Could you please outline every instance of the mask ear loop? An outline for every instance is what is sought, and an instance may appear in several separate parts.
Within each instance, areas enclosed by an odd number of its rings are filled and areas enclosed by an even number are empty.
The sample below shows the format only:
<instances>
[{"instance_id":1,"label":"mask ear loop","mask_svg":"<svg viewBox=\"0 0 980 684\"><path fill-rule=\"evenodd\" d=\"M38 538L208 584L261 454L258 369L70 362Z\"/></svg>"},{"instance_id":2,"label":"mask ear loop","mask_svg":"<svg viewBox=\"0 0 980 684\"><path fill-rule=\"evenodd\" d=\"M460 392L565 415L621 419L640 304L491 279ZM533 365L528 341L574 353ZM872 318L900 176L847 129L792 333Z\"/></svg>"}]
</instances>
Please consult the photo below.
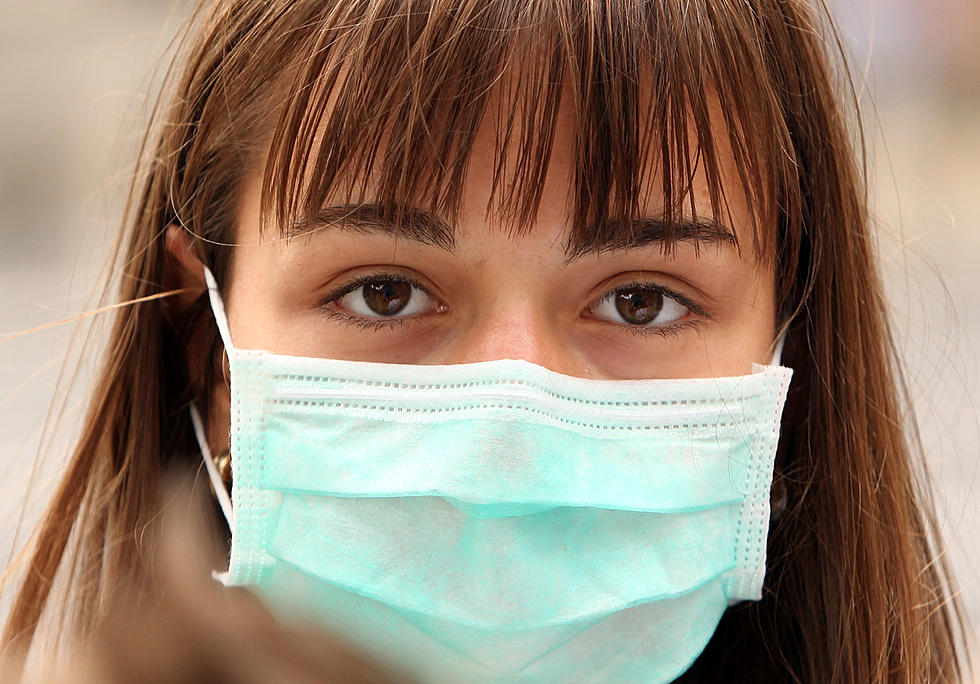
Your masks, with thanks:
<instances>
[{"instance_id":1,"label":"mask ear loop","mask_svg":"<svg viewBox=\"0 0 980 684\"><path fill-rule=\"evenodd\" d=\"M787 507L788 501L788 495L785 482L781 477L774 479L771 489L770 504L770 520L774 522L781 518ZM788 326L786 326L776 341L772 360L770 365L775 366L780 366L787 335L788 331Z\"/></svg>"},{"instance_id":2,"label":"mask ear loop","mask_svg":"<svg viewBox=\"0 0 980 684\"><path fill-rule=\"evenodd\" d=\"M220 476L207 440L202 419L196 406L192 403L189 408L194 431L211 484L223 513L231 529L234 529L234 515L231 500L224 482ZM205 280L207 284L210 303L221 338L227 352L235 350L232 344L226 314L217 283L209 268L205 267L204 272Z\"/></svg>"},{"instance_id":3,"label":"mask ear loop","mask_svg":"<svg viewBox=\"0 0 980 684\"><path fill-rule=\"evenodd\" d=\"M208 290L209 300L220 335L225 348L229 353L235 349L231 337L224 305L217 282L209 268L204 266L204 275Z\"/></svg>"},{"instance_id":4,"label":"mask ear loop","mask_svg":"<svg viewBox=\"0 0 980 684\"><path fill-rule=\"evenodd\" d=\"M229 525L234 529L234 515L231 501L224 482L221 478L207 441L202 419L196 406L192 403L189 408L194 431L209 478L222 511Z\"/></svg>"},{"instance_id":5,"label":"mask ear loop","mask_svg":"<svg viewBox=\"0 0 980 684\"><path fill-rule=\"evenodd\" d=\"M775 366L780 366L781 364L782 355L787 335L787 331L785 328L775 342L775 347L770 365Z\"/></svg>"}]
</instances>

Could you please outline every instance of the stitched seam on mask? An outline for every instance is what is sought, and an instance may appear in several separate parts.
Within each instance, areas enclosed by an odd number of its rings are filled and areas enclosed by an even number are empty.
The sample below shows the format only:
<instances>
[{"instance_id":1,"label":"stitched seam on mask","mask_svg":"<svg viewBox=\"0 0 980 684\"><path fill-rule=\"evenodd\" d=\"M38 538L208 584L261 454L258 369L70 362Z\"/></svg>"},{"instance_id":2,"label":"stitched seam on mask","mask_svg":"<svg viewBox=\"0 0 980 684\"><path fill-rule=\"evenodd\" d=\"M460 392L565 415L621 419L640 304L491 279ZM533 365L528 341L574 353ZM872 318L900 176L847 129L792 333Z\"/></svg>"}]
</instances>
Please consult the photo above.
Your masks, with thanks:
<instances>
[{"instance_id":1,"label":"stitched seam on mask","mask_svg":"<svg viewBox=\"0 0 980 684\"><path fill-rule=\"evenodd\" d=\"M232 581L237 581L239 572L241 550L234 540L235 535L241 536L241 529L247 522L243 503L244 493L241 487L241 475L237 473L239 481L236 487L233 483L232 492L232 501L234 517L232 536L232 551L230 555L229 576ZM231 450L238 459L242 452L240 435L242 427L242 401L236 401L237 386L231 386L232 397L231 406L233 412L231 418L232 427L235 431L229 436L232 441ZM231 367L230 371L233 383L241 383L242 374L238 369L237 357L231 354ZM233 463L234 468L240 468L244 466L240 463Z\"/></svg>"},{"instance_id":2,"label":"stitched seam on mask","mask_svg":"<svg viewBox=\"0 0 980 684\"><path fill-rule=\"evenodd\" d=\"M344 378L286 374L272 376L277 382L325 383L353 384L362 387L373 387L381 389L412 390L461 390L481 387L504 386L520 386L536 390L548 396L573 403L588 405L622 407L689 406L724 406L736 401L748 401L761 397L762 392L734 397L712 399L640 401L608 401L587 399L562 394L538 385L520 380L494 380L447 384L399 383ZM288 392L290 388L283 388L283 392Z\"/></svg>"},{"instance_id":3,"label":"stitched seam on mask","mask_svg":"<svg viewBox=\"0 0 980 684\"><path fill-rule=\"evenodd\" d=\"M745 584L753 583L756 572L764 554L765 544L765 529L769 519L763 522L763 511L769 491L763 492L764 464L760 457L752 460L754 466L750 471L753 479L749 503L750 509L749 513L748 528L745 532ZM772 443L773 433L772 428L764 435L755 448L763 450L767 461L769 454L775 449ZM768 420L771 426L774 420L775 401ZM754 587L750 585L747 590L754 591ZM767 385L772 386L774 382L770 381ZM774 429L778 430L778 423Z\"/></svg>"},{"instance_id":4,"label":"stitched seam on mask","mask_svg":"<svg viewBox=\"0 0 980 684\"><path fill-rule=\"evenodd\" d=\"M769 491L762 491L764 475L763 463L753 457L753 463L747 474L752 480L748 490L749 494L743 504L747 509L740 517L736 540L736 548L739 555L734 580L733 592L745 598L753 596L761 578L756 577L765 552L767 537L765 533L769 523L769 516L763 516ZM770 427L765 434L761 434L756 448L762 450L767 456L775 451L776 445L774 441L778 439L780 402L773 400L766 423ZM770 387L778 381L781 387L788 382L785 378L773 379L766 383ZM769 396L777 397L781 394L770 391Z\"/></svg>"},{"instance_id":5,"label":"stitched seam on mask","mask_svg":"<svg viewBox=\"0 0 980 684\"><path fill-rule=\"evenodd\" d=\"M259 412L258 427L261 438L259 444L258 464L259 472L257 481L265 484L266 480L264 472L266 467L266 454L265 403L259 400L256 407ZM267 537L269 533L266 524L264 524L261 530L262 536L261 541L262 557L257 572L256 581L260 580L262 575L265 571L268 554L267 550L269 541ZM258 377L262 385L259 390L264 396L268 381L264 367L264 357L259 357L257 364L259 371ZM261 521L266 522L270 517L268 493L263 491Z\"/></svg>"},{"instance_id":6,"label":"stitched seam on mask","mask_svg":"<svg viewBox=\"0 0 980 684\"><path fill-rule=\"evenodd\" d=\"M481 409L500 409L517 410L549 418L559 422L582 427L620 431L644 430L705 429L739 427L747 428L755 427L740 421L696 423L681 423L666 425L631 425L590 423L571 420L543 411L523 406L511 404L479 404L423 409L396 407L383 405L305 400L273 399L270 404L304 407L328 407L371 411L379 413L401 413L426 415L457 412ZM753 436L758 432L754 429L750 429L745 434Z\"/></svg>"},{"instance_id":7,"label":"stitched seam on mask","mask_svg":"<svg viewBox=\"0 0 980 684\"><path fill-rule=\"evenodd\" d=\"M247 501L243 501L243 510L236 513L236 519L242 519L242 525L248 530L243 535L242 541L246 546L245 571L241 581L247 584L254 583L255 551L253 540L256 516L254 512L256 495L254 486L242 491L243 498L247 497ZM253 407L250 403L245 405L245 414L247 422L245 429L250 441L255 433ZM246 385L246 397L255 397L257 390L254 379L255 371L250 369L245 375ZM249 456L240 456L244 462L242 463L243 469L254 469L254 464ZM240 473L237 478L239 482L248 481L254 482L254 476L243 477ZM240 412L244 402L239 401Z\"/></svg>"},{"instance_id":8,"label":"stitched seam on mask","mask_svg":"<svg viewBox=\"0 0 980 684\"><path fill-rule=\"evenodd\" d=\"M401 392L387 392L373 388L296 388L291 391L277 390L272 398L296 402L309 401L325 404L341 402L351 404L364 403L382 408L392 406L424 410L429 407L458 406L472 406L487 404L524 406L555 415L570 414L578 420L635 423L645 423L654 414L659 423L682 420L695 423L714 422L726 416L735 421L734 416L743 413L742 405L737 400L723 406L690 404L685 406L627 406L597 405L558 406L556 400L540 395L503 388L475 388L448 393L434 392L417 393Z\"/></svg>"}]
</instances>

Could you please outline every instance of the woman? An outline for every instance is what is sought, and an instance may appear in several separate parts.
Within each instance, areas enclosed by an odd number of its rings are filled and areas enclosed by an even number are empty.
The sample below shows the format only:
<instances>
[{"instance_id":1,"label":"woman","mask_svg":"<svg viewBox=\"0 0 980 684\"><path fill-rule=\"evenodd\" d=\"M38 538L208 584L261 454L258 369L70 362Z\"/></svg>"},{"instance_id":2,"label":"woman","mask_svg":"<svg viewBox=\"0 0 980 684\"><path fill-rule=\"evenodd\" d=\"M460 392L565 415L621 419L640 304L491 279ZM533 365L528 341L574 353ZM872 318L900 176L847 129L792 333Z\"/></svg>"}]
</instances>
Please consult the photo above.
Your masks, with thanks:
<instances>
[{"instance_id":1,"label":"woman","mask_svg":"<svg viewBox=\"0 0 980 684\"><path fill-rule=\"evenodd\" d=\"M336 629L356 631L368 651L375 626L397 659L476 678L500 664L504 678L633 679L699 681L956 681L956 610L931 515L915 485L920 462L902 433L902 405L869 238L869 219L836 74L829 67L824 13L802 1L704 2L338 2L205 2L192 18L173 98L147 142L147 165L135 181L123 248L121 301L136 301L118 317L83 436L50 509L5 633L8 643L29 643L42 614L75 615L81 629L96 619L118 579L142 576L140 538L163 473L199 459L232 464L234 502L221 501L232 532L230 583L256 585L269 602L291 612L304 603ZM696 608L645 601L655 594L666 600L675 579L693 597L714 543L701 516L643 537L650 528L575 518L596 508L581 469L557 487L553 466L531 499L483 498L487 481L500 485L500 497L528 488L529 466L547 452L558 462L572 439L598 485L631 470L617 456L694 445L687 459L630 493L681 491L700 472L714 436L729 461L756 476L750 496L725 502L737 524L719 526L719 538L741 550L750 529L758 559L723 558L704 585L724 588ZM582 647L572 636L599 629L549 633L565 607L581 619L589 607L573 603L609 581L612 563L561 566L582 576L555 577L553 558L527 571L535 540L592 555L596 538L569 540L586 528L627 548L647 548L634 576L650 575L657 552L696 539L689 565L660 567L670 581L617 611L650 604L641 627L623 619ZM325 533L322 500L339 474L322 477L327 461L362 469L375 448L387 458L338 500L391 496L399 507L341 519L348 539ZM663 406L650 413L674 430L641 443L638 416L623 417L631 436L620 444L610 435L620 391L629 409L662 401L719 403L733 418L669 422ZM314 601L324 538L348 556L371 547L371 587ZM363 423L366 403L391 413L475 411L445 439L434 435L452 421ZM465 491L383 489L418 477L429 461L434 457ZM519 614L549 634L523 652L511 640ZM433 552L437 532L460 521L475 534ZM302 572L282 575L242 559L289 556ZM516 386L513 405L466 404L488 382L495 401ZM545 438L527 440L541 421L519 418L551 400ZM326 388L343 408L323 421L324 378L336 372L339 385ZM499 536L501 528L548 520L534 535ZM710 507L679 495L669 511L685 515ZM381 587L409 557L423 569ZM624 510L662 515L664 505L621 504ZM734 591L725 575L744 566L745 588ZM57 572L63 573L67 604L50 591ZM398 617L372 612L382 593ZM756 383L767 402L734 393ZM267 540L267 529L286 518L284 537ZM262 470L266 446L284 457ZM285 395L293 413L254 408L274 406ZM279 369L273 379L259 367L268 360ZM737 457L742 434L751 463ZM526 545L495 556L516 538ZM378 565L389 550L399 562Z\"/></svg>"}]
</instances>

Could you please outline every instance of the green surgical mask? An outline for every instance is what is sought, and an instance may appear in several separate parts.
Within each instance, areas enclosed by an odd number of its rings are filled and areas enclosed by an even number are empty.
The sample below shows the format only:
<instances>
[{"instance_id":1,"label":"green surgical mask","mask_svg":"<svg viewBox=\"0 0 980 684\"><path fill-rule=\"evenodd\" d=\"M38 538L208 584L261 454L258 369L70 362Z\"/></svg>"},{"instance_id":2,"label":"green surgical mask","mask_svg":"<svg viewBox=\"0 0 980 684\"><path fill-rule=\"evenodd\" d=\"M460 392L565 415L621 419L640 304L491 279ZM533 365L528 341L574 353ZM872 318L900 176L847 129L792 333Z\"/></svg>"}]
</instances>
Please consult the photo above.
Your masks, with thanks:
<instances>
[{"instance_id":1,"label":"green surgical mask","mask_svg":"<svg viewBox=\"0 0 980 684\"><path fill-rule=\"evenodd\" d=\"M212 305L231 367L231 447L234 481L228 515L232 533L230 568L219 576L225 584L251 586L276 610L293 617L312 617L374 658L426 682L667 682L682 674L703 650L729 604L761 597L769 516L769 494L780 416L792 370L775 365L757 366L747 376L705 379L610 381L568 377L524 361L508 360L441 366L369 363L287 356L234 348L214 278L207 272ZM206 462L211 458L195 411L195 424ZM223 487L211 463L207 463L217 491Z\"/></svg>"}]
</instances>

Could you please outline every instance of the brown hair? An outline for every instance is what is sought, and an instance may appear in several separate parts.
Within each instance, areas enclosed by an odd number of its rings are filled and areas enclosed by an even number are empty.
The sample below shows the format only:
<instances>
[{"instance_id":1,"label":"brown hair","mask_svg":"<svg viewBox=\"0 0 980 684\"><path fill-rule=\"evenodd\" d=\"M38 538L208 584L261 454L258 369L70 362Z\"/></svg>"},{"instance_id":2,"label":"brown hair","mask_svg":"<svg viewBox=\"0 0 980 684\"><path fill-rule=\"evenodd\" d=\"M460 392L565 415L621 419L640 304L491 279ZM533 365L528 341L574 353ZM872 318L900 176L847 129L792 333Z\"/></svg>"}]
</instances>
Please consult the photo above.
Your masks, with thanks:
<instances>
[{"instance_id":1,"label":"brown hair","mask_svg":"<svg viewBox=\"0 0 980 684\"><path fill-rule=\"evenodd\" d=\"M831 69L830 55L841 56L826 9L801 0L540 0L524 3L490 0L225 0L202 4L188 23L186 56L173 99L147 146L144 174L134 183L121 262L123 302L165 292L167 256L162 237L168 226L179 223L194 234L201 256L223 283L232 251L239 183L266 156L262 209L270 224L284 226L314 216L329 191L362 198L370 171L381 206L428 206L451 216L458 205L474 131L486 115L496 117L499 145L494 171L495 207L518 231L531 228L547 167L559 102L575 111L575 165L569 226L578 244L629 243L628 227L655 170L668 225L683 210L698 212L689 188L696 167L707 173L712 214L726 211L717 152L722 143L731 150L756 221L754 240L775 266L787 341L783 362L796 370L782 427L775 488L788 502L771 531L764 599L729 609L711 643L682 681L922 682L958 680L957 642L959 614L926 493L923 461L902 426L909 418L871 247L864 176L847 125L855 98L846 76ZM220 348L203 304L178 320L156 299L119 311L81 440L43 523L5 634L7 644L30 641L45 610L71 614L83 629L110 598L115 581L145 573L140 538L162 473L195 453L185 406L196 396L205 396L207 380L189 376L183 353L192 332L207 326L212 352ZM70 605L50 591L60 572ZM721 105L724 131L710 121L711 104ZM490 100L493 88L504 88L506 97Z\"/></svg>"}]
</instances>

